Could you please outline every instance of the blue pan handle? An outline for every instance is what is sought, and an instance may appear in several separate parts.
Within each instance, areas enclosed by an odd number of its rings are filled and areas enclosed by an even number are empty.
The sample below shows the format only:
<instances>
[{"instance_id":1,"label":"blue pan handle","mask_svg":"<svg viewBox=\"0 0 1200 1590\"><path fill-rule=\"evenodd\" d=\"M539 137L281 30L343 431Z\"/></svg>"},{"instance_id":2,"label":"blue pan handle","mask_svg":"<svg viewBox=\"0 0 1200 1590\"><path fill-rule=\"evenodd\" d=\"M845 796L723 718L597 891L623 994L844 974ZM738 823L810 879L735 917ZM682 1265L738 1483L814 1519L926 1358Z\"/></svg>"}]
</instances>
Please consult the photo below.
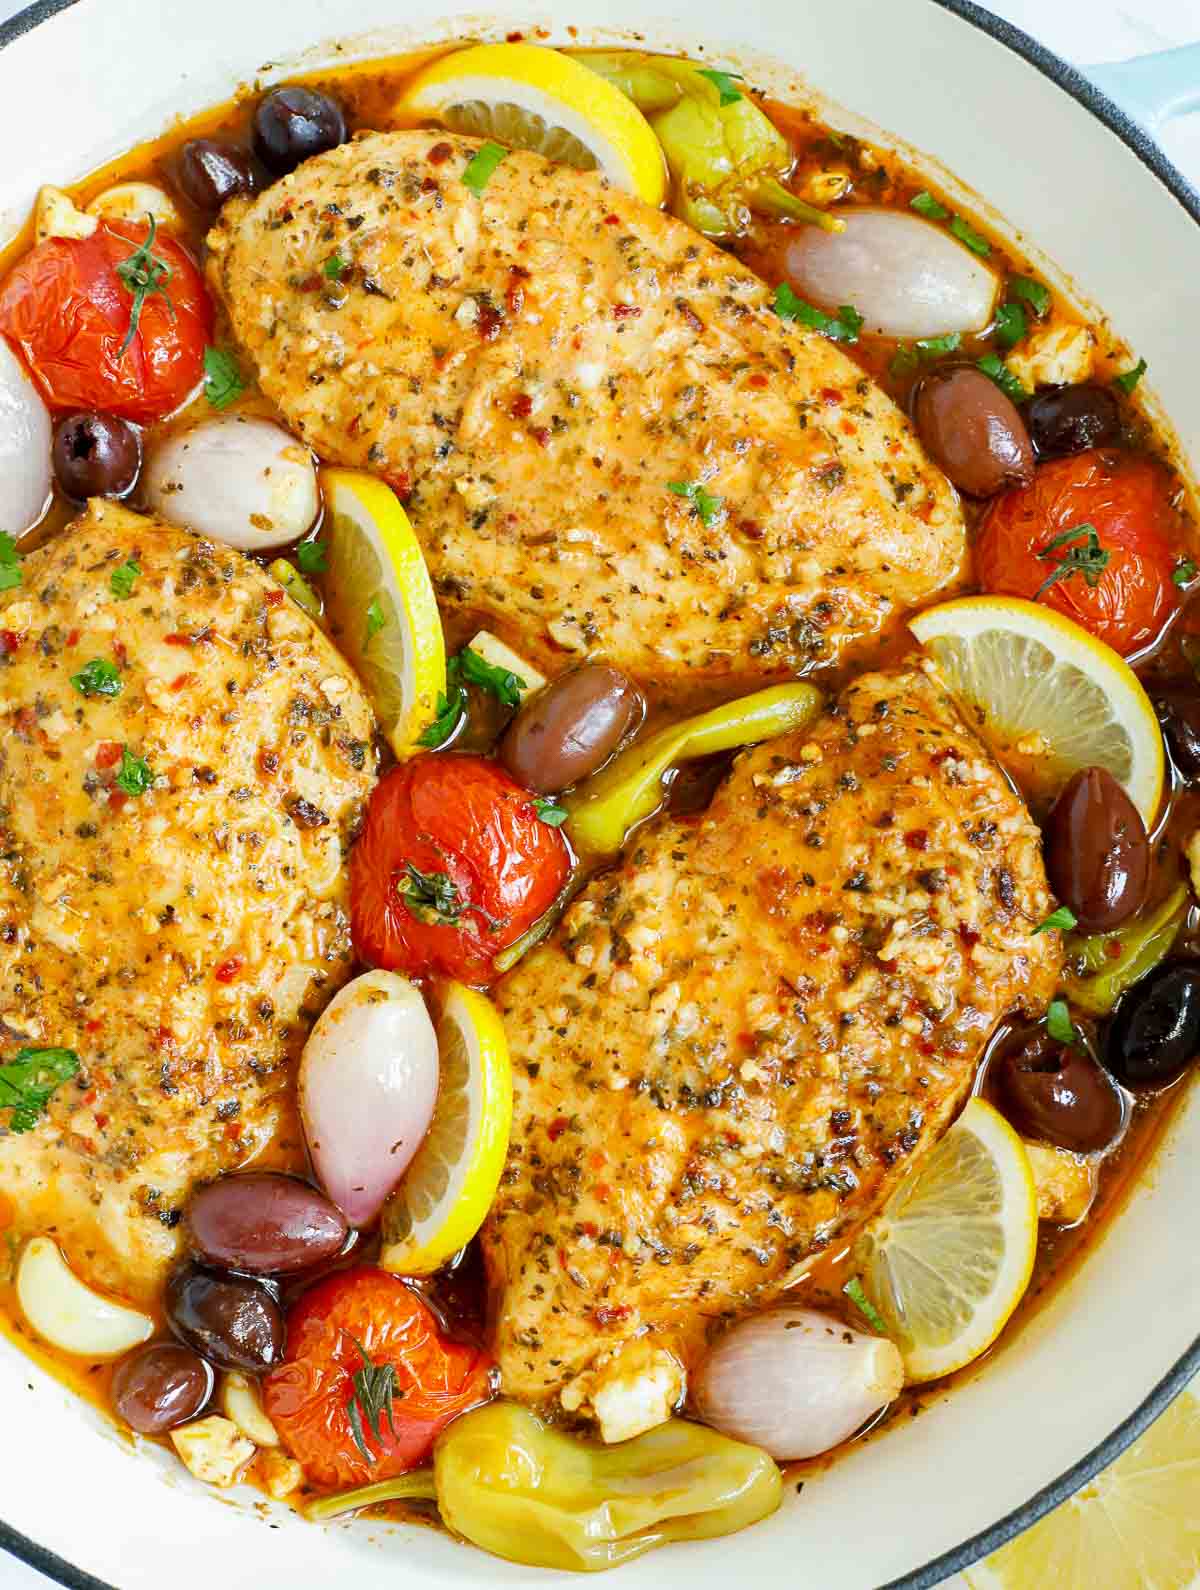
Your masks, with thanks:
<instances>
[{"instance_id":1,"label":"blue pan handle","mask_svg":"<svg viewBox=\"0 0 1200 1590\"><path fill-rule=\"evenodd\" d=\"M1200 108L1200 42L1144 55L1127 61L1085 68L1087 74L1103 92L1150 132L1155 133L1169 120Z\"/></svg>"}]
</instances>

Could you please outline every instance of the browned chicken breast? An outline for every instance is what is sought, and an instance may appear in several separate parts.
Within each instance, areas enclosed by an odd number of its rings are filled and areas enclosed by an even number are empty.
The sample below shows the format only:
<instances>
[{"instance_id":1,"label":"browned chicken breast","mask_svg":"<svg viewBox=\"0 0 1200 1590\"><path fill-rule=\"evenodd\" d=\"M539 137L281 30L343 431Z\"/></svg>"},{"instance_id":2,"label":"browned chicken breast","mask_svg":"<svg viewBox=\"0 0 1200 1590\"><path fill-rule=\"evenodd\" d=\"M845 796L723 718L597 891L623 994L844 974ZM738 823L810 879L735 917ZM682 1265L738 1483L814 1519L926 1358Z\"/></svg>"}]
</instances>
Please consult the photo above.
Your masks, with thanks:
<instances>
[{"instance_id":1,"label":"browned chicken breast","mask_svg":"<svg viewBox=\"0 0 1200 1590\"><path fill-rule=\"evenodd\" d=\"M569 654L596 654L671 691L746 682L829 663L954 582L966 551L963 519L952 487L926 459L900 410L822 335L779 319L765 284L683 224L587 174L523 153L508 153L478 197L461 179L478 142L429 132L369 134L308 162L254 200L229 203L210 238L212 279L264 390L324 459L376 470L408 497L444 610L486 623L550 672Z\"/></svg>"},{"instance_id":2,"label":"browned chicken breast","mask_svg":"<svg viewBox=\"0 0 1200 1590\"><path fill-rule=\"evenodd\" d=\"M1019 799L934 680L917 666L861 677L810 731L746 752L703 816L651 825L619 868L589 885L549 943L529 956L497 989L517 1078L509 1164L484 1237L497 1303L494 1336L507 1392L595 1414L607 1439L620 1439L665 1417L712 1328L770 1300L832 1242L846 1240L942 1132L969 1090L982 1049L1001 1016L1016 1006L1040 1013L1052 994L1061 959L1057 934L1033 934L1051 907L1036 829Z\"/></svg>"},{"instance_id":3,"label":"browned chicken breast","mask_svg":"<svg viewBox=\"0 0 1200 1590\"><path fill-rule=\"evenodd\" d=\"M84 1277L134 1298L153 1299L177 1246L181 1205L192 1182L251 1160L290 1117L287 1092L309 1022L345 977L351 962L343 856L374 778L373 722L357 680L308 618L255 566L237 553L96 501L74 526L23 561L23 584L0 600L0 627L20 640L0 661L0 796L6 837L0 867L0 1061L24 1047L70 1047L82 1062L76 1079L59 1087L42 1122L23 1135L0 1128L0 1201L17 1234L49 1232ZM118 695L84 693L77 684L94 658L115 667ZM111 578L131 557L139 567L127 599L116 594Z\"/></svg>"}]
</instances>

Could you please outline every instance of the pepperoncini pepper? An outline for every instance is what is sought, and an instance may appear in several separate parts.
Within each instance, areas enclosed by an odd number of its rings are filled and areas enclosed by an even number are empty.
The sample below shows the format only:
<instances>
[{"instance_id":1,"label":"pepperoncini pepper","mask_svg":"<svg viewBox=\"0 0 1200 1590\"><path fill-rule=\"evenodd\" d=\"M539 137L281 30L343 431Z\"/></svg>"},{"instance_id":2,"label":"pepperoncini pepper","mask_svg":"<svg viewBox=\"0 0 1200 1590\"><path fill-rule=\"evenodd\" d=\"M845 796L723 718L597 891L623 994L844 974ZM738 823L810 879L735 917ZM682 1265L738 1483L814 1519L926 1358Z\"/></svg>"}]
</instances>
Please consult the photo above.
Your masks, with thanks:
<instances>
[{"instance_id":1,"label":"pepperoncini pepper","mask_svg":"<svg viewBox=\"0 0 1200 1590\"><path fill-rule=\"evenodd\" d=\"M1187 910L1188 889L1181 883L1155 911L1114 933L1068 937L1065 946L1068 973L1063 984L1072 1003L1096 1016L1107 1015L1121 995L1169 954ZM1114 956L1111 947L1116 946L1118 953Z\"/></svg>"},{"instance_id":2,"label":"pepperoncini pepper","mask_svg":"<svg viewBox=\"0 0 1200 1590\"><path fill-rule=\"evenodd\" d=\"M435 1497L444 1522L459 1535L495 1555L526 1565L578 1571L596 1571L614 1567L668 1542L728 1535L759 1521L778 1509L782 1493L780 1470L765 1452L679 1418L610 1448L592 1445L557 1431L517 1403L497 1402L462 1416L443 1432L435 1447L433 1469L323 1500L308 1510L315 1519L397 1498Z\"/></svg>"},{"instance_id":3,"label":"pepperoncini pepper","mask_svg":"<svg viewBox=\"0 0 1200 1590\"><path fill-rule=\"evenodd\" d=\"M822 703L821 693L808 684L796 683L766 688L665 728L622 754L565 800L569 810L567 829L574 847L583 855L611 854L620 850L630 829L655 812L664 799L663 776L676 763L729 749L743 748L803 727L815 717Z\"/></svg>"},{"instance_id":4,"label":"pepperoncini pepper","mask_svg":"<svg viewBox=\"0 0 1200 1590\"><path fill-rule=\"evenodd\" d=\"M786 139L753 100L727 74L708 70L689 61L634 52L583 52L577 58L623 91L646 114L663 150L672 180L674 213L711 239L744 234L754 212L806 222L831 231L842 231L844 222L787 191L781 180L791 168L794 156Z\"/></svg>"}]
</instances>

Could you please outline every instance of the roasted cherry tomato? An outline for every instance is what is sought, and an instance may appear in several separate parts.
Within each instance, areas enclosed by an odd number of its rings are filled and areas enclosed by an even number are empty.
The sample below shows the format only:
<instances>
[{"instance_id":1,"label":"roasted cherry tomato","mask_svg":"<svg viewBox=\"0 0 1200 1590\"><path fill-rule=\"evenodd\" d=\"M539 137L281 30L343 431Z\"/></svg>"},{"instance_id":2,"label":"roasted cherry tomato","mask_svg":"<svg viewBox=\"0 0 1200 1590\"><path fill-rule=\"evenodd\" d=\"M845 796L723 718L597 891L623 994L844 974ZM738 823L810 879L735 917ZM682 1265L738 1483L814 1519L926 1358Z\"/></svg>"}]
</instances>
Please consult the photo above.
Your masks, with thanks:
<instances>
[{"instance_id":1,"label":"roasted cherry tomato","mask_svg":"<svg viewBox=\"0 0 1200 1590\"><path fill-rule=\"evenodd\" d=\"M1144 456L1094 449L1039 465L1031 485L1000 495L987 510L975 551L977 579L988 592L1038 599L1068 616L1125 656L1148 643L1159 633L1179 599L1172 579L1180 530L1169 502L1166 476L1160 467Z\"/></svg>"},{"instance_id":2,"label":"roasted cherry tomato","mask_svg":"<svg viewBox=\"0 0 1200 1590\"><path fill-rule=\"evenodd\" d=\"M444 1338L430 1309L409 1285L378 1268L362 1266L331 1276L305 1293L289 1314L286 1358L263 1381L264 1406L286 1445L315 1484L333 1488L387 1479L424 1462L439 1431L458 1415L489 1400L495 1389L491 1360L481 1348Z\"/></svg>"},{"instance_id":3,"label":"roasted cherry tomato","mask_svg":"<svg viewBox=\"0 0 1200 1590\"><path fill-rule=\"evenodd\" d=\"M360 956L375 966L416 975L439 973L485 985L495 978L494 957L521 936L552 903L569 875L570 855L561 833L539 817L533 795L514 782L496 762L477 756L446 753L419 756L394 769L378 785L370 801L364 827L351 856L351 909L354 944Z\"/></svg>"},{"instance_id":4,"label":"roasted cherry tomato","mask_svg":"<svg viewBox=\"0 0 1200 1590\"><path fill-rule=\"evenodd\" d=\"M177 241L140 224L104 223L87 239L47 239L18 261L0 290L0 328L21 350L44 396L54 410L99 410L141 423L157 420L179 406L202 378L204 349L211 338L213 309L197 267Z\"/></svg>"}]
</instances>

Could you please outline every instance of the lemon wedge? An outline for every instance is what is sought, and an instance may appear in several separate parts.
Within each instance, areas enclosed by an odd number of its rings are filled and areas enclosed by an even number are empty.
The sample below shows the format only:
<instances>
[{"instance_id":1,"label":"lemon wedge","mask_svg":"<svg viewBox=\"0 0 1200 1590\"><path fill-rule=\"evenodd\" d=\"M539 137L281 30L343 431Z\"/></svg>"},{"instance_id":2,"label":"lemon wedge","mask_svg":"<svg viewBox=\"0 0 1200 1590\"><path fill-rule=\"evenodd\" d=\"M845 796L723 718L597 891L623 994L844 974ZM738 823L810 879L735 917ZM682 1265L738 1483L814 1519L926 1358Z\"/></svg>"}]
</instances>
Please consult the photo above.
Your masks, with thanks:
<instances>
[{"instance_id":1,"label":"lemon wedge","mask_svg":"<svg viewBox=\"0 0 1200 1590\"><path fill-rule=\"evenodd\" d=\"M1200 1584L1200 1403L1192 1391L1187 1391L1107 1470L1023 1534L964 1575L971 1590L1134 1590L1186 1590Z\"/></svg>"},{"instance_id":2,"label":"lemon wedge","mask_svg":"<svg viewBox=\"0 0 1200 1590\"><path fill-rule=\"evenodd\" d=\"M1116 652L1061 614L1030 601L990 596L959 599L927 610L910 621L910 629L932 657L948 690L1037 806L1046 807L1071 776L1083 766L1103 766L1123 785L1149 827L1154 820L1164 783L1163 738L1152 706L1136 675Z\"/></svg>"},{"instance_id":3,"label":"lemon wedge","mask_svg":"<svg viewBox=\"0 0 1200 1590\"><path fill-rule=\"evenodd\" d=\"M383 1212L381 1266L404 1275L431 1274L470 1241L484 1221L496 1193L507 1150L512 1116L512 1073L502 1021L483 993L450 981L438 989L439 1092L430 1131Z\"/></svg>"},{"instance_id":4,"label":"lemon wedge","mask_svg":"<svg viewBox=\"0 0 1200 1590\"><path fill-rule=\"evenodd\" d=\"M415 751L418 737L436 715L438 695L446 690L446 665L441 619L420 546L402 505L388 486L365 472L330 468L320 472L326 511L322 537L327 551L323 582L326 620L340 651L356 669L368 693L381 728L397 757L403 758Z\"/></svg>"},{"instance_id":5,"label":"lemon wedge","mask_svg":"<svg viewBox=\"0 0 1200 1590\"><path fill-rule=\"evenodd\" d=\"M1037 1194L1030 1163L1018 1134L990 1104L973 1097L953 1126L894 1193L880 1216L869 1224L854 1251L865 1289L901 1352L908 1383L922 1383L949 1374L974 1360L992 1344L1027 1290L1039 1236Z\"/></svg>"},{"instance_id":6,"label":"lemon wedge","mask_svg":"<svg viewBox=\"0 0 1200 1590\"><path fill-rule=\"evenodd\" d=\"M599 169L617 186L656 206L664 201L666 190L665 162L657 138L644 116L619 89L574 59L548 47L520 43L479 45L442 56L413 79L396 109L404 119L434 120L454 132L493 139L581 169Z\"/></svg>"}]
</instances>

